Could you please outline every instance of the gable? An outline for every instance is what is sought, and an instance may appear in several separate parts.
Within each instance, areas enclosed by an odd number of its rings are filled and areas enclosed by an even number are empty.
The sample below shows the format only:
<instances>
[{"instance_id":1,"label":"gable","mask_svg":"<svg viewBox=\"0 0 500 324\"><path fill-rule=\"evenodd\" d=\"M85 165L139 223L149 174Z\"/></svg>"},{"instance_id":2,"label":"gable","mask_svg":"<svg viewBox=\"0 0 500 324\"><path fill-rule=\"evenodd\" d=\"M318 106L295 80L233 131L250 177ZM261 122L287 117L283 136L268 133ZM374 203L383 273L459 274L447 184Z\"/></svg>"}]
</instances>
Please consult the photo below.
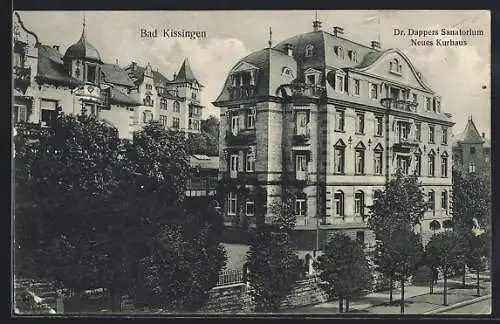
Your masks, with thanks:
<instances>
[{"instance_id":1,"label":"gable","mask_svg":"<svg viewBox=\"0 0 500 324\"><path fill-rule=\"evenodd\" d=\"M305 75L310 74L319 74L322 72L312 68L308 68L308 69L304 71L304 73Z\"/></svg>"},{"instance_id":2,"label":"gable","mask_svg":"<svg viewBox=\"0 0 500 324\"><path fill-rule=\"evenodd\" d=\"M433 92L431 88L427 85L408 57L398 49L390 49L381 54L379 57L366 67L360 68L355 70L382 77L384 79L409 86L429 92Z\"/></svg>"},{"instance_id":3,"label":"gable","mask_svg":"<svg viewBox=\"0 0 500 324\"><path fill-rule=\"evenodd\" d=\"M255 70L259 69L259 68L253 65L246 62L241 62L241 63L236 66L236 67L231 70L231 73L241 72L244 71Z\"/></svg>"}]
</instances>

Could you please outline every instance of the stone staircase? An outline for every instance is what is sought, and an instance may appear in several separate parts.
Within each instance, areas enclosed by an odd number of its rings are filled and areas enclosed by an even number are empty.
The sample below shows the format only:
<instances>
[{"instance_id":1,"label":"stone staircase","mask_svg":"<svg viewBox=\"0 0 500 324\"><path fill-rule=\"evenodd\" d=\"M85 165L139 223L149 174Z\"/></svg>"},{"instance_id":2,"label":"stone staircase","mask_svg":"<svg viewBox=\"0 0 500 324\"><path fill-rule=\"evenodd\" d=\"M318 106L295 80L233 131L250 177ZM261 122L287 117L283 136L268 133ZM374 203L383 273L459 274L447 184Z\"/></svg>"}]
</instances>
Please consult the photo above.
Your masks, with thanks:
<instances>
[{"instance_id":1,"label":"stone staircase","mask_svg":"<svg viewBox=\"0 0 500 324\"><path fill-rule=\"evenodd\" d=\"M282 309L287 309L316 304L323 303L328 301L328 295L321 287L322 280L317 276L311 276L311 277L298 281L296 285L289 295L285 299L282 303Z\"/></svg>"},{"instance_id":2,"label":"stone staircase","mask_svg":"<svg viewBox=\"0 0 500 324\"><path fill-rule=\"evenodd\" d=\"M15 309L21 313L27 312L40 313L56 313L57 305L57 293L53 284L47 281L21 278L15 280L15 288L14 292L15 296Z\"/></svg>"}]
</instances>

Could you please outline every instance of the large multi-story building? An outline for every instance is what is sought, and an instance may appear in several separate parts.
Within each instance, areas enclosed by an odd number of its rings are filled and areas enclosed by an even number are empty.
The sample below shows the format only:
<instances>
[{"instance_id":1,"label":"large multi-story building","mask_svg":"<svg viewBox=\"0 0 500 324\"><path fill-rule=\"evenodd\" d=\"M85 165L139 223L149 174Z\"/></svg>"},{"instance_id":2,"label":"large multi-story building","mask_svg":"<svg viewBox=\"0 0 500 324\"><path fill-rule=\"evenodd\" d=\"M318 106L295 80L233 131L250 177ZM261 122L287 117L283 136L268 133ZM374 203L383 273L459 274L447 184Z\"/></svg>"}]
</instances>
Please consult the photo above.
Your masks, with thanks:
<instances>
[{"instance_id":1,"label":"large multi-story building","mask_svg":"<svg viewBox=\"0 0 500 324\"><path fill-rule=\"evenodd\" d=\"M321 30L321 22L314 21L313 31L289 38L276 45L254 52L240 60L229 72L221 93L213 104L221 108L220 139L220 177L225 185L225 225L232 227L254 227L272 220L271 204L280 198L285 187L295 195L296 230L320 233L326 238L331 231L343 230L370 246L374 240L373 233L367 229L368 206L372 205L378 191L383 189L387 179L400 167L404 173L417 173L423 192L430 202L429 207L417 229L427 238L435 226L450 218L451 174L452 161L451 142L451 115L443 111L440 98L404 53L398 49L381 49L380 42L372 41L369 47L343 37L343 28L335 27L329 32Z\"/></svg>"},{"instance_id":2,"label":"large multi-story building","mask_svg":"<svg viewBox=\"0 0 500 324\"><path fill-rule=\"evenodd\" d=\"M200 98L202 86L195 77L186 58L174 80L170 80L157 71L152 70L149 63L144 69L133 63L124 69L115 64L110 64L103 61L99 52L87 39L85 21L79 41L67 48L63 55L58 46L45 45L40 42L37 35L25 27L18 13L15 13L13 25L13 123L24 122L45 124L56 117L59 110L68 114L79 114L83 112L93 114L118 130L120 137L132 139L133 133L152 120L160 121L167 128L177 129L187 132L198 132L200 128L201 111Z\"/></svg>"},{"instance_id":3,"label":"large multi-story building","mask_svg":"<svg viewBox=\"0 0 500 324\"><path fill-rule=\"evenodd\" d=\"M491 174L491 143L489 139L487 139L484 132L480 135L473 121L472 117L470 117L463 132L458 134L453 137L453 143L452 147L454 167L466 170L464 171Z\"/></svg>"}]
</instances>

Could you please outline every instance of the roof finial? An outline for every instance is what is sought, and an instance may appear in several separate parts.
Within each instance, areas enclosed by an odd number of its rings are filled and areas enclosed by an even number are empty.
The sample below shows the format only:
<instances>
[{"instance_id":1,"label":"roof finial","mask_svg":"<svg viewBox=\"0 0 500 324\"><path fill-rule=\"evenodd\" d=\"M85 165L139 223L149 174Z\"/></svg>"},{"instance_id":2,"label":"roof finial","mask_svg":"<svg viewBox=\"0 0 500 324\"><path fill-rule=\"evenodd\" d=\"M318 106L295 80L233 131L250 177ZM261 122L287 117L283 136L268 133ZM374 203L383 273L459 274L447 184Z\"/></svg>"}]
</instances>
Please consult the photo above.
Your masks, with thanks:
<instances>
[{"instance_id":1,"label":"roof finial","mask_svg":"<svg viewBox=\"0 0 500 324\"><path fill-rule=\"evenodd\" d=\"M85 16L84 14L83 19L83 32L85 32L86 23Z\"/></svg>"},{"instance_id":2,"label":"roof finial","mask_svg":"<svg viewBox=\"0 0 500 324\"><path fill-rule=\"evenodd\" d=\"M270 49L272 46L272 29L273 28L269 27L269 39L268 44Z\"/></svg>"},{"instance_id":3,"label":"roof finial","mask_svg":"<svg viewBox=\"0 0 500 324\"><path fill-rule=\"evenodd\" d=\"M313 22L313 29L315 32L319 31L319 30L321 27L321 23L318 19L317 9L315 12L315 20Z\"/></svg>"}]
</instances>

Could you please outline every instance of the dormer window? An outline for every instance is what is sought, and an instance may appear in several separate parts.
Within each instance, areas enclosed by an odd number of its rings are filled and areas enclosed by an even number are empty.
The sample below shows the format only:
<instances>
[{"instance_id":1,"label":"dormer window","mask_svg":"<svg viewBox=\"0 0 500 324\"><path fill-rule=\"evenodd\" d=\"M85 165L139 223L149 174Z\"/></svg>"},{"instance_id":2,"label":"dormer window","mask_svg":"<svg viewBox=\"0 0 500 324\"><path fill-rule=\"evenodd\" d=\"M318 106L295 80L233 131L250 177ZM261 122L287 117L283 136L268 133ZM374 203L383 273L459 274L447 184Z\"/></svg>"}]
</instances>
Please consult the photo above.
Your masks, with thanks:
<instances>
[{"instance_id":1,"label":"dormer window","mask_svg":"<svg viewBox=\"0 0 500 324\"><path fill-rule=\"evenodd\" d=\"M311 74L306 76L306 83L311 85L316 84L316 76L313 74Z\"/></svg>"},{"instance_id":2,"label":"dormer window","mask_svg":"<svg viewBox=\"0 0 500 324\"><path fill-rule=\"evenodd\" d=\"M398 74L401 74L402 72L402 66L397 59L394 59L389 63L390 67L390 72Z\"/></svg>"},{"instance_id":3,"label":"dormer window","mask_svg":"<svg viewBox=\"0 0 500 324\"><path fill-rule=\"evenodd\" d=\"M350 53L350 59L354 62L358 62L357 52L353 50L351 50Z\"/></svg>"},{"instance_id":4,"label":"dormer window","mask_svg":"<svg viewBox=\"0 0 500 324\"><path fill-rule=\"evenodd\" d=\"M337 54L340 59L344 59L344 52L343 48L339 46L337 49Z\"/></svg>"},{"instance_id":5,"label":"dormer window","mask_svg":"<svg viewBox=\"0 0 500 324\"><path fill-rule=\"evenodd\" d=\"M305 49L305 55L306 57L310 57L313 56L313 52L314 46L312 44L308 44Z\"/></svg>"},{"instance_id":6,"label":"dormer window","mask_svg":"<svg viewBox=\"0 0 500 324\"><path fill-rule=\"evenodd\" d=\"M293 73L291 68L287 67L283 67L282 71L282 75L288 76L289 77L293 77Z\"/></svg>"},{"instance_id":7,"label":"dormer window","mask_svg":"<svg viewBox=\"0 0 500 324\"><path fill-rule=\"evenodd\" d=\"M152 90L152 85L151 84L147 84L145 85L146 89L147 90Z\"/></svg>"}]
</instances>

